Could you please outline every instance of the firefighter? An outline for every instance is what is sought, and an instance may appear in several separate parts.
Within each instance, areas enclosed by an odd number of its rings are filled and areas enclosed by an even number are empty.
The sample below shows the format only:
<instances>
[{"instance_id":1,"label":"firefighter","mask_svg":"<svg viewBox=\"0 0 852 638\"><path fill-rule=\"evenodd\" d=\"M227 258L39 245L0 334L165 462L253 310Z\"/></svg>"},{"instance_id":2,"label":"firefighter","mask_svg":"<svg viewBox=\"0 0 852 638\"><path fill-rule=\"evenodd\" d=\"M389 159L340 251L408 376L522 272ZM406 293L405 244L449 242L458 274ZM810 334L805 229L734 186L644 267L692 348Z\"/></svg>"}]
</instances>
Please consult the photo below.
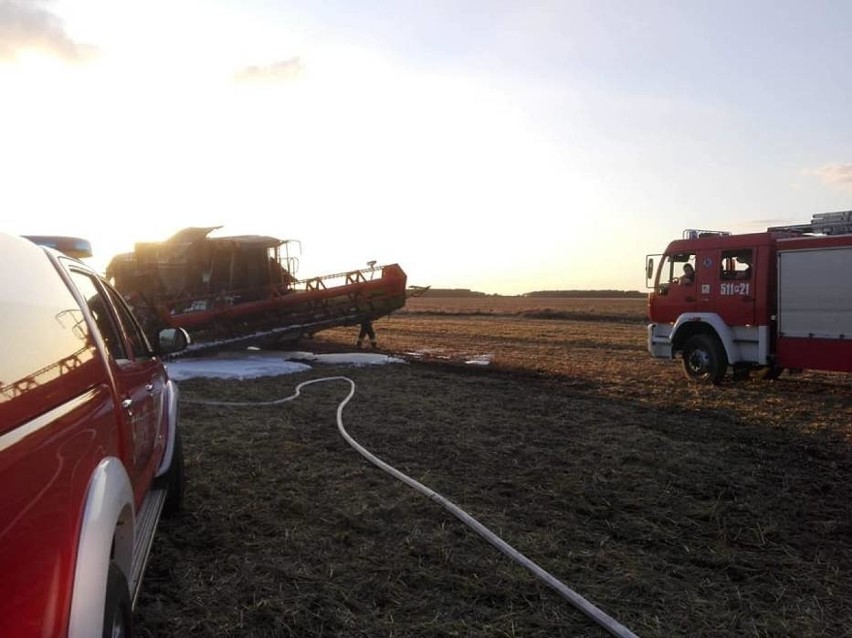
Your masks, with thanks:
<instances>
[{"instance_id":1,"label":"firefighter","mask_svg":"<svg viewBox=\"0 0 852 638\"><path fill-rule=\"evenodd\" d=\"M377 348L377 344L375 332L370 321L365 321L361 323L359 335L357 340L356 347L360 350L363 346L363 341L365 337L369 337L370 344L373 349Z\"/></svg>"},{"instance_id":2,"label":"firefighter","mask_svg":"<svg viewBox=\"0 0 852 638\"><path fill-rule=\"evenodd\" d=\"M683 267L683 274L679 281L680 285L691 285L694 280L694 268L691 263L686 263Z\"/></svg>"}]
</instances>

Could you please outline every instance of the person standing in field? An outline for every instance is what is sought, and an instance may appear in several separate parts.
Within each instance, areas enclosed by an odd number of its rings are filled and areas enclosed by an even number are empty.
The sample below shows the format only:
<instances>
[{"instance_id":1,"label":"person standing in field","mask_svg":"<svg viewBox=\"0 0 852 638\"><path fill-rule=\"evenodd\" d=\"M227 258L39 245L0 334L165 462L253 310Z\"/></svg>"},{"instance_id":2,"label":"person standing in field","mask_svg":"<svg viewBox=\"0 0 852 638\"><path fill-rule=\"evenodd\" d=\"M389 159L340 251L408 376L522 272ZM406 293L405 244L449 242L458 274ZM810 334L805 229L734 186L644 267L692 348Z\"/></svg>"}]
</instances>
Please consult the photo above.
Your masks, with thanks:
<instances>
[{"instance_id":1,"label":"person standing in field","mask_svg":"<svg viewBox=\"0 0 852 638\"><path fill-rule=\"evenodd\" d=\"M370 344L373 349L377 348L377 344L375 332L370 321L365 321L361 323L359 335L357 340L356 347L360 350L363 346L363 341L365 337L369 338Z\"/></svg>"}]
</instances>

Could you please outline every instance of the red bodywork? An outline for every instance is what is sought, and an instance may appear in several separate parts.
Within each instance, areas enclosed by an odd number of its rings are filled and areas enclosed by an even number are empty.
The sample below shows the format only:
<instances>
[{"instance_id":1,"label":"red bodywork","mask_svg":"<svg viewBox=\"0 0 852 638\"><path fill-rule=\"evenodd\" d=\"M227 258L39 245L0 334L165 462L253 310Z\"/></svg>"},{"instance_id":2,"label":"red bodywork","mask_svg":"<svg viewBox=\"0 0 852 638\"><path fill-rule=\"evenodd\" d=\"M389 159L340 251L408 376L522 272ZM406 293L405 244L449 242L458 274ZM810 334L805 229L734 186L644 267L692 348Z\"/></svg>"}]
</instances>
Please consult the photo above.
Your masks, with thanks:
<instances>
[{"instance_id":1,"label":"red bodywork","mask_svg":"<svg viewBox=\"0 0 852 638\"><path fill-rule=\"evenodd\" d=\"M664 255L686 254L695 253L695 281L691 286L673 285L658 289L649 295L649 317L652 321L662 323L674 322L683 313L694 312L698 313L713 312L718 314L730 325L767 325L775 306L771 302L775 289L774 239L768 232L735 236L710 236L693 239L684 239L671 242ZM756 258L747 288L734 289L728 281L722 279L722 252L749 248L755 249Z\"/></svg>"}]
</instances>

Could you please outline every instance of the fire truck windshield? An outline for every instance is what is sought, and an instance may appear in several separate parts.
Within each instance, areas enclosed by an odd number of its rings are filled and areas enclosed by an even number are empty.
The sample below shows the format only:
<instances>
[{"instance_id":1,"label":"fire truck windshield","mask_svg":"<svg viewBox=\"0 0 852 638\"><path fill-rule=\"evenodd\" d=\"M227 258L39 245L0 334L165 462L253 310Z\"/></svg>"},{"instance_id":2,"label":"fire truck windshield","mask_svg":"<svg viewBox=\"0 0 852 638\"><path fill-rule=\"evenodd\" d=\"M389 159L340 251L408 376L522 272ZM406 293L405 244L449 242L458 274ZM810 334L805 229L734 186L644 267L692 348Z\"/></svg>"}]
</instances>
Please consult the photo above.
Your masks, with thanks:
<instances>
[{"instance_id":1,"label":"fire truck windshield","mask_svg":"<svg viewBox=\"0 0 852 638\"><path fill-rule=\"evenodd\" d=\"M688 286L694 283L696 254L693 252L688 253L682 253L663 256L658 273L657 287L658 291L664 294L667 289L672 285Z\"/></svg>"}]
</instances>

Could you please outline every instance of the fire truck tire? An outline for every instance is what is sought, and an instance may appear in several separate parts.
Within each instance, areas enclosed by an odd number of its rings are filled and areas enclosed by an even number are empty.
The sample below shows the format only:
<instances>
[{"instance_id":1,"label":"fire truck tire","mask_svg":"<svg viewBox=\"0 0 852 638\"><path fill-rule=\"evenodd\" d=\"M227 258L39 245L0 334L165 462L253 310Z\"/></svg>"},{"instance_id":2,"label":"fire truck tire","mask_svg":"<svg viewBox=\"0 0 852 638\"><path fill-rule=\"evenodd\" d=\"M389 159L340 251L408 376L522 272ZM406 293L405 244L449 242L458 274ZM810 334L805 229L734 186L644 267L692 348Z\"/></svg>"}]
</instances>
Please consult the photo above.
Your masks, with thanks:
<instances>
[{"instance_id":1,"label":"fire truck tire","mask_svg":"<svg viewBox=\"0 0 852 638\"><path fill-rule=\"evenodd\" d=\"M127 582L121 569L112 561L109 566L104 612L103 638L130 638L132 634L132 606Z\"/></svg>"},{"instance_id":2,"label":"fire truck tire","mask_svg":"<svg viewBox=\"0 0 852 638\"><path fill-rule=\"evenodd\" d=\"M778 379L785 369L780 367L774 366L767 366L756 371L756 377L763 380L774 380Z\"/></svg>"},{"instance_id":3,"label":"fire truck tire","mask_svg":"<svg viewBox=\"0 0 852 638\"><path fill-rule=\"evenodd\" d=\"M728 363L724 348L716 336L708 334L695 334L686 341L683 350L683 366L686 377L694 382L708 384L719 384L727 371Z\"/></svg>"},{"instance_id":4,"label":"fire truck tire","mask_svg":"<svg viewBox=\"0 0 852 638\"><path fill-rule=\"evenodd\" d=\"M183 504L186 480L184 455L180 430L179 428L175 434L174 450L172 460L169 468L166 472L162 479L166 489L167 493L163 509L164 516L171 516L180 512L183 508Z\"/></svg>"}]
</instances>

